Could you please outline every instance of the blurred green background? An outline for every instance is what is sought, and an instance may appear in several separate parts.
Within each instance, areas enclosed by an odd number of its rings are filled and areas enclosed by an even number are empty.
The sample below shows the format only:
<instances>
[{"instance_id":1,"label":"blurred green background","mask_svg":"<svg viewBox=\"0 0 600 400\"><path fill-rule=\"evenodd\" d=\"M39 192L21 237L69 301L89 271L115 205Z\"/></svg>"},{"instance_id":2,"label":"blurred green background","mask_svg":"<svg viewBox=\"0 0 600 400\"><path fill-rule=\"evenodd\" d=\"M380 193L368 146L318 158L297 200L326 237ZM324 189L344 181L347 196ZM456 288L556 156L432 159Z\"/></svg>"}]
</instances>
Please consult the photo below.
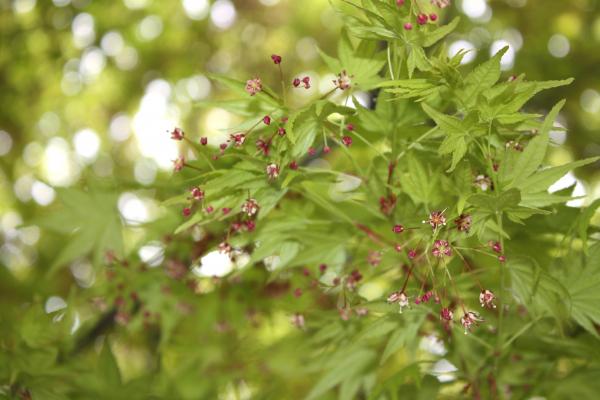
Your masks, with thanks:
<instances>
[{"instance_id":1,"label":"blurred green background","mask_svg":"<svg viewBox=\"0 0 600 400\"><path fill-rule=\"evenodd\" d=\"M200 101L225 96L207 77L212 72L243 80L260 75L265 81L278 84L269 56L274 52L283 56L286 78L309 74L314 82L312 90L299 92L305 96L315 96L328 89L332 76L320 60L317 48L333 53L342 25L327 0L180 0L120 0L110 1L78 0L1 0L0 5L0 228L1 297L15 301L15 288L7 283L16 281L31 289L64 244L59 237L24 221L34 221L51 212L56 203L56 189L69 186L84 187L98 181L119 191L118 207L129 232L124 243L128 251L140 246L140 225L163 215L157 192L171 176L171 161L179 155L177 146L165 131L180 125L194 141L201 136L222 137L226 129L240 122L223 109L196 107ZM460 27L447 40L451 54L462 48L472 49L464 62L472 63L487 59L495 51L507 44L511 47L502 64L507 76L524 73L531 80L577 78L572 85L542 93L529 106L532 112L547 110L559 97L569 100L559 120L568 130L554 133L555 146L548 162L555 164L600 154L600 2L595 0L546 1L542 0L457 0L444 11L443 20L462 15ZM572 206L584 205L600 195L600 165L594 164L562 179L561 186L576 185L575 194L588 194L587 199L572 201ZM58 288L35 289L50 294Z\"/></svg>"},{"instance_id":2,"label":"blurred green background","mask_svg":"<svg viewBox=\"0 0 600 400\"><path fill-rule=\"evenodd\" d=\"M160 205L172 174L172 162L179 154L178 144L170 139L167 130L180 125L193 140L206 135L215 143L241 121L221 108L197 106L204 100L226 98L227 92L209 80L211 72L242 80L258 76L274 86L279 83L269 55L282 54L285 78L308 75L312 77L312 90L298 91L298 96L316 96L330 89L333 76L319 59L318 47L330 54L334 53L342 24L327 0L37 0L0 0L0 300L3 311L36 297L38 301L60 294L65 297L73 280L83 289L94 284L94 274L87 264L76 263L58 279L41 280L63 247L68 246L62 233L41 228L37 222L59 209L58 192L63 187L87 188L99 185L117 194L119 212L124 222L125 253L136 252L142 261L151 264L157 248L147 244L169 232L169 217L178 217L175 210L167 210ZM473 66L507 44L511 47L501 63L506 76L525 73L529 80L576 78L572 85L540 93L529 105L527 111L544 113L561 97L568 101L558 120L567 130L553 132L554 145L548 161L553 165L600 154L600 0L457 0L440 15L443 22L461 15L461 25L447 40L450 54L462 48L473 49L464 60ZM589 196L569 203L578 207L600 197L600 166L597 162L566 176L555 189L576 184L575 194ZM150 230L144 223L161 219L168 220ZM83 204L91 215L101 211Z\"/></svg>"}]
</instances>

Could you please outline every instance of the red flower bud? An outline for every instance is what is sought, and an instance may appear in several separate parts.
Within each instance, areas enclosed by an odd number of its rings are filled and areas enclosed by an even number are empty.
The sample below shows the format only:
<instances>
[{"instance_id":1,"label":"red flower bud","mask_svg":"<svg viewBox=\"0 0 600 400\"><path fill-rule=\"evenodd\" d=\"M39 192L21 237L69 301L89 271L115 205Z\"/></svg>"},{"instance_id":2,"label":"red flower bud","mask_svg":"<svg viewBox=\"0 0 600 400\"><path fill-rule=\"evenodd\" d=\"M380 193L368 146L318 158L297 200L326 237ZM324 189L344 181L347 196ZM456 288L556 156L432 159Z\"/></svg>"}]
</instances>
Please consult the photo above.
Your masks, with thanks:
<instances>
[{"instance_id":1,"label":"red flower bud","mask_svg":"<svg viewBox=\"0 0 600 400\"><path fill-rule=\"evenodd\" d=\"M278 55L274 54L270 56L272 57L271 58L274 63L274 64L279 65L282 61L282 57Z\"/></svg>"}]
</instances>

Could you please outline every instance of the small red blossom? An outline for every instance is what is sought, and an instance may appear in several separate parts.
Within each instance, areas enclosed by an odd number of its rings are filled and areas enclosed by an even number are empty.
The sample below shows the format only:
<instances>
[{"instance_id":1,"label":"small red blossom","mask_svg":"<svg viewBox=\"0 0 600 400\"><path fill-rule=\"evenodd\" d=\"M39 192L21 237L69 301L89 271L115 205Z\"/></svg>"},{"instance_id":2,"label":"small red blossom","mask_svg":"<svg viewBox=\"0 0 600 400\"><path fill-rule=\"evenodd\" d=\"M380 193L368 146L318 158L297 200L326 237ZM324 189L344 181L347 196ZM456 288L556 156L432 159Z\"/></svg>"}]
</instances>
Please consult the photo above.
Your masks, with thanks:
<instances>
[{"instance_id":1,"label":"small red blossom","mask_svg":"<svg viewBox=\"0 0 600 400\"><path fill-rule=\"evenodd\" d=\"M256 227L256 223L252 220L249 220L245 223L247 231L251 232L252 230L253 232Z\"/></svg>"},{"instance_id":2,"label":"small red blossom","mask_svg":"<svg viewBox=\"0 0 600 400\"><path fill-rule=\"evenodd\" d=\"M425 303L429 301L433 296L433 292L429 291L426 292L426 293L422 295L420 299L422 303Z\"/></svg>"},{"instance_id":3,"label":"small red blossom","mask_svg":"<svg viewBox=\"0 0 600 400\"><path fill-rule=\"evenodd\" d=\"M257 201L251 198L245 201L242 205L242 212L246 214L249 217L256 215L259 210L259 206Z\"/></svg>"},{"instance_id":4,"label":"small red blossom","mask_svg":"<svg viewBox=\"0 0 600 400\"><path fill-rule=\"evenodd\" d=\"M402 251L403 247L401 244L396 244L394 247L395 251L400 252Z\"/></svg>"},{"instance_id":5,"label":"small red blossom","mask_svg":"<svg viewBox=\"0 0 600 400\"><path fill-rule=\"evenodd\" d=\"M316 150L312 147L309 147L308 150L308 155L311 156L315 155L316 154Z\"/></svg>"},{"instance_id":6,"label":"small red blossom","mask_svg":"<svg viewBox=\"0 0 600 400\"><path fill-rule=\"evenodd\" d=\"M263 123L266 125L270 125L271 123L271 117L267 115L268 116L263 117Z\"/></svg>"},{"instance_id":7,"label":"small red blossom","mask_svg":"<svg viewBox=\"0 0 600 400\"><path fill-rule=\"evenodd\" d=\"M294 160L290 162L289 167L289 168L293 170L297 170L298 169L298 165L296 161Z\"/></svg>"},{"instance_id":8,"label":"small red blossom","mask_svg":"<svg viewBox=\"0 0 600 400\"><path fill-rule=\"evenodd\" d=\"M246 84L245 88L246 92L253 96L262 91L262 84L261 79L257 77L257 78L252 79L247 81Z\"/></svg>"},{"instance_id":9,"label":"small red blossom","mask_svg":"<svg viewBox=\"0 0 600 400\"><path fill-rule=\"evenodd\" d=\"M403 225L399 224L397 224L393 226L392 231L397 234L404 232L405 229Z\"/></svg>"},{"instance_id":10,"label":"small red blossom","mask_svg":"<svg viewBox=\"0 0 600 400\"><path fill-rule=\"evenodd\" d=\"M429 16L429 19L433 22L435 22L438 18L437 14L433 13L432 12Z\"/></svg>"},{"instance_id":11,"label":"small red blossom","mask_svg":"<svg viewBox=\"0 0 600 400\"><path fill-rule=\"evenodd\" d=\"M350 147L352 144L352 138L349 136L343 136L342 141L345 146Z\"/></svg>"},{"instance_id":12,"label":"small red blossom","mask_svg":"<svg viewBox=\"0 0 600 400\"><path fill-rule=\"evenodd\" d=\"M201 145L205 145L203 146L207 145L208 141L207 137L201 137L200 141Z\"/></svg>"},{"instance_id":13,"label":"small red blossom","mask_svg":"<svg viewBox=\"0 0 600 400\"><path fill-rule=\"evenodd\" d=\"M391 304L396 303L399 305L399 312L402 313L403 308L408 307L409 305L409 299L407 295L403 292L399 291L397 291L390 294L387 299L387 302Z\"/></svg>"},{"instance_id":14,"label":"small red blossom","mask_svg":"<svg viewBox=\"0 0 600 400\"><path fill-rule=\"evenodd\" d=\"M173 167L175 172L178 172L182 170L185 165L185 159L182 155L175 160L173 162L174 166Z\"/></svg>"},{"instance_id":15,"label":"small red blossom","mask_svg":"<svg viewBox=\"0 0 600 400\"><path fill-rule=\"evenodd\" d=\"M282 127L279 127L277 132L279 136L283 137L284 136L286 135L286 129Z\"/></svg>"},{"instance_id":16,"label":"small red blossom","mask_svg":"<svg viewBox=\"0 0 600 400\"><path fill-rule=\"evenodd\" d=\"M213 212L214 210L214 208L213 207L209 205L209 207L208 205L205 209L205 212L209 214Z\"/></svg>"},{"instance_id":17,"label":"small red blossom","mask_svg":"<svg viewBox=\"0 0 600 400\"><path fill-rule=\"evenodd\" d=\"M496 241L491 241L491 239L488 243L489 247L495 252L499 254L502 253L502 247L500 242Z\"/></svg>"},{"instance_id":18,"label":"small red blossom","mask_svg":"<svg viewBox=\"0 0 600 400\"><path fill-rule=\"evenodd\" d=\"M222 152L227 149L228 146L227 143L221 143L219 147L221 151Z\"/></svg>"},{"instance_id":19,"label":"small red blossom","mask_svg":"<svg viewBox=\"0 0 600 400\"><path fill-rule=\"evenodd\" d=\"M463 316L461 317L460 321L463 326L465 330L463 333L468 334L473 326L477 326L479 322L483 322L483 320L478 313L471 311L467 311L469 312L465 312Z\"/></svg>"},{"instance_id":20,"label":"small red blossom","mask_svg":"<svg viewBox=\"0 0 600 400\"><path fill-rule=\"evenodd\" d=\"M454 220L454 224L455 223L458 230L458 231L462 232L466 232L468 233L471 227L472 223L472 219L471 215L467 214L460 214L458 218Z\"/></svg>"},{"instance_id":21,"label":"small red blossom","mask_svg":"<svg viewBox=\"0 0 600 400\"><path fill-rule=\"evenodd\" d=\"M205 195L204 191L198 187L194 187L190 189L191 194L193 199L198 201L203 199Z\"/></svg>"},{"instance_id":22,"label":"small red blossom","mask_svg":"<svg viewBox=\"0 0 600 400\"><path fill-rule=\"evenodd\" d=\"M232 141L236 147L241 147L244 143L246 139L246 135L243 133L237 133L239 134L234 134L230 135L230 141Z\"/></svg>"},{"instance_id":23,"label":"small red blossom","mask_svg":"<svg viewBox=\"0 0 600 400\"><path fill-rule=\"evenodd\" d=\"M302 81L298 78L294 78L292 83L295 88L296 86L296 88L300 86L301 82Z\"/></svg>"},{"instance_id":24,"label":"small red blossom","mask_svg":"<svg viewBox=\"0 0 600 400\"><path fill-rule=\"evenodd\" d=\"M320 264L319 266L319 270L322 274L323 273L326 271L327 267L327 265L325 264Z\"/></svg>"},{"instance_id":25,"label":"small red blossom","mask_svg":"<svg viewBox=\"0 0 600 400\"><path fill-rule=\"evenodd\" d=\"M331 148L328 146L324 146L323 149L323 153L327 154L331 152Z\"/></svg>"},{"instance_id":26,"label":"small red blossom","mask_svg":"<svg viewBox=\"0 0 600 400\"><path fill-rule=\"evenodd\" d=\"M270 146L268 142L267 142L262 139L258 139L256 142L256 148L261 151L262 151L263 155L267 156L268 155L270 150Z\"/></svg>"},{"instance_id":27,"label":"small red blossom","mask_svg":"<svg viewBox=\"0 0 600 400\"><path fill-rule=\"evenodd\" d=\"M409 259L412 259L416 258L417 254L417 253L416 249L412 249L410 250L409 250L407 254Z\"/></svg>"},{"instance_id":28,"label":"small red blossom","mask_svg":"<svg viewBox=\"0 0 600 400\"><path fill-rule=\"evenodd\" d=\"M225 207L223 208L222 209L222 213L225 215L229 214L229 213L231 210L231 208Z\"/></svg>"},{"instance_id":29,"label":"small red blossom","mask_svg":"<svg viewBox=\"0 0 600 400\"><path fill-rule=\"evenodd\" d=\"M433 245L432 252L433 256L440 258L441 258L445 256L451 256L452 254L452 250L450 246L448 241L444 240L436 240Z\"/></svg>"},{"instance_id":30,"label":"small red blossom","mask_svg":"<svg viewBox=\"0 0 600 400\"><path fill-rule=\"evenodd\" d=\"M396 0L396 5L399 6L403 6L405 4L405 0Z\"/></svg>"},{"instance_id":31,"label":"small red blossom","mask_svg":"<svg viewBox=\"0 0 600 400\"><path fill-rule=\"evenodd\" d=\"M337 79L333 81L337 88L341 90L345 90L351 88L351 78L346 71L347 70L343 70L340 74L339 72Z\"/></svg>"},{"instance_id":32,"label":"small red blossom","mask_svg":"<svg viewBox=\"0 0 600 400\"><path fill-rule=\"evenodd\" d=\"M352 123L348 123L346 126L346 129L349 131L354 131L354 125Z\"/></svg>"},{"instance_id":33,"label":"small red blossom","mask_svg":"<svg viewBox=\"0 0 600 400\"><path fill-rule=\"evenodd\" d=\"M294 296L297 298L301 297L303 293L302 289L300 288L296 288L294 291Z\"/></svg>"},{"instance_id":34,"label":"small red blossom","mask_svg":"<svg viewBox=\"0 0 600 400\"><path fill-rule=\"evenodd\" d=\"M184 136L184 134L183 130L177 127L175 127L170 133L171 135L171 139L180 141L183 140Z\"/></svg>"},{"instance_id":35,"label":"small red blossom","mask_svg":"<svg viewBox=\"0 0 600 400\"><path fill-rule=\"evenodd\" d=\"M404 27L405 31L406 29L407 31L412 30L413 26L412 23L408 22L406 23L405 23L403 27Z\"/></svg>"},{"instance_id":36,"label":"small red blossom","mask_svg":"<svg viewBox=\"0 0 600 400\"><path fill-rule=\"evenodd\" d=\"M445 8L449 6L451 2L451 0L431 0L431 4L440 8Z\"/></svg>"},{"instance_id":37,"label":"small red blossom","mask_svg":"<svg viewBox=\"0 0 600 400\"><path fill-rule=\"evenodd\" d=\"M506 261L506 257L504 255L500 255L499 257L498 255L498 259L500 263L505 263Z\"/></svg>"},{"instance_id":38,"label":"small red blossom","mask_svg":"<svg viewBox=\"0 0 600 400\"><path fill-rule=\"evenodd\" d=\"M482 290L480 294L479 299L481 306L485 308L496 308L496 305L494 304L495 296L491 291L487 290Z\"/></svg>"},{"instance_id":39,"label":"small red blossom","mask_svg":"<svg viewBox=\"0 0 600 400\"><path fill-rule=\"evenodd\" d=\"M279 169L278 165L274 163L273 163L266 165L266 173L268 177L270 180L278 178L280 170Z\"/></svg>"},{"instance_id":40,"label":"small red blossom","mask_svg":"<svg viewBox=\"0 0 600 400\"><path fill-rule=\"evenodd\" d=\"M429 17L425 14L424 13L420 13L417 17L417 23L420 25L425 25L428 21Z\"/></svg>"},{"instance_id":41,"label":"small red blossom","mask_svg":"<svg viewBox=\"0 0 600 400\"><path fill-rule=\"evenodd\" d=\"M434 211L430 213L429 218L428 220L423 221L423 223L429 223L434 230L440 226L445 226L446 224L446 219L444 215L444 211Z\"/></svg>"},{"instance_id":42,"label":"small red blossom","mask_svg":"<svg viewBox=\"0 0 600 400\"><path fill-rule=\"evenodd\" d=\"M282 60L282 57L279 55L274 54L270 56L272 57L271 58L274 63L274 64L278 65L281 64Z\"/></svg>"},{"instance_id":43,"label":"small red blossom","mask_svg":"<svg viewBox=\"0 0 600 400\"><path fill-rule=\"evenodd\" d=\"M453 312L448 308L442 308L440 312L440 318L444 321L450 322L453 318Z\"/></svg>"},{"instance_id":44,"label":"small red blossom","mask_svg":"<svg viewBox=\"0 0 600 400\"><path fill-rule=\"evenodd\" d=\"M302 82L304 83L305 89L309 89L311 86L310 76L306 76L302 78Z\"/></svg>"},{"instance_id":45,"label":"small red blossom","mask_svg":"<svg viewBox=\"0 0 600 400\"><path fill-rule=\"evenodd\" d=\"M190 207L184 207L182 211L182 215L185 217L189 217L190 216L192 212Z\"/></svg>"}]
</instances>

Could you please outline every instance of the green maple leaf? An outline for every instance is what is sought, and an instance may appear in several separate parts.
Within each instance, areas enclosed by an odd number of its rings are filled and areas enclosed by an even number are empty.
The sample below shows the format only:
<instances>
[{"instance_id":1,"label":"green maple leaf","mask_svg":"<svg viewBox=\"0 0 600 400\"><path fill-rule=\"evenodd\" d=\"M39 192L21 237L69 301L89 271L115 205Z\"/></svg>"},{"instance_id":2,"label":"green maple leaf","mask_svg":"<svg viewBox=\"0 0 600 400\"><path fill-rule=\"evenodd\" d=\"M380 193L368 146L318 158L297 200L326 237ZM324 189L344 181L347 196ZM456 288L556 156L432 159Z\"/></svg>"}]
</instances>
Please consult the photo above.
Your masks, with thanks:
<instances>
[{"instance_id":1,"label":"green maple leaf","mask_svg":"<svg viewBox=\"0 0 600 400\"><path fill-rule=\"evenodd\" d=\"M60 189L57 194L64 207L36 222L41 226L55 232L70 235L68 240L50 267L49 273L53 273L70 262L78 258L83 257L91 253L95 266L100 263L106 251L112 251L118 255L123 254L122 224L117 205L118 194L113 192L85 191L74 189Z\"/></svg>"}]
</instances>

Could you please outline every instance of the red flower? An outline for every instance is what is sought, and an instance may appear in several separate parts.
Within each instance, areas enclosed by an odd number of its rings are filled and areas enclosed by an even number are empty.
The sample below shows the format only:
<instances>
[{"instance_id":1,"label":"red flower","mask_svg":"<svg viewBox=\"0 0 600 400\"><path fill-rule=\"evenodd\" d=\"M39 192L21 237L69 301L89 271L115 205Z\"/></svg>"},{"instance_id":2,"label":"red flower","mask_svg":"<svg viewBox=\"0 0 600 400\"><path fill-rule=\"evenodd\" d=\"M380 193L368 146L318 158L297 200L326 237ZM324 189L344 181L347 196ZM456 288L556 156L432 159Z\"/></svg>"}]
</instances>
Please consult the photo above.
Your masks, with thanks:
<instances>
[{"instance_id":1,"label":"red flower","mask_svg":"<svg viewBox=\"0 0 600 400\"><path fill-rule=\"evenodd\" d=\"M422 222L425 223L429 223L434 230L440 226L445 226L446 224L446 219L444 215L444 211L434 211L429 214L429 219L425 221Z\"/></svg>"},{"instance_id":2,"label":"red flower","mask_svg":"<svg viewBox=\"0 0 600 400\"><path fill-rule=\"evenodd\" d=\"M338 88L341 90L345 90L351 88L351 77L347 74L346 70L343 70L339 75L338 73L338 78L332 82L336 85L337 89Z\"/></svg>"},{"instance_id":3,"label":"red flower","mask_svg":"<svg viewBox=\"0 0 600 400\"><path fill-rule=\"evenodd\" d=\"M407 295L403 292L397 291L398 292L394 292L388 296L387 301L387 302L391 304L396 303L399 305L399 312L402 313L403 308L408 307L409 303L409 299Z\"/></svg>"},{"instance_id":4,"label":"red flower","mask_svg":"<svg viewBox=\"0 0 600 400\"><path fill-rule=\"evenodd\" d=\"M473 326L477 326L479 322L483 322L483 320L479 315L478 313L471 311L469 311L464 313L463 317L461 317L460 321L463 326L465 330L465 334L466 334L470 331Z\"/></svg>"},{"instance_id":5,"label":"red flower","mask_svg":"<svg viewBox=\"0 0 600 400\"><path fill-rule=\"evenodd\" d=\"M191 192L191 194L194 200L201 200L203 199L205 195L204 191L199 188L200 187L194 187L190 190Z\"/></svg>"},{"instance_id":6,"label":"red flower","mask_svg":"<svg viewBox=\"0 0 600 400\"><path fill-rule=\"evenodd\" d=\"M466 232L468 233L471 227L472 221L472 217L468 214L460 214L458 218L453 221L456 225L458 230L462 232Z\"/></svg>"},{"instance_id":7,"label":"red flower","mask_svg":"<svg viewBox=\"0 0 600 400\"><path fill-rule=\"evenodd\" d=\"M441 258L445 256L451 256L452 254L452 250L450 246L448 241L444 240L436 240L433 245L432 254L436 257Z\"/></svg>"},{"instance_id":8,"label":"red flower","mask_svg":"<svg viewBox=\"0 0 600 400\"><path fill-rule=\"evenodd\" d=\"M496 305L494 304L495 296L491 291L487 290L482 290L479 297L480 303L482 307L489 308L496 308Z\"/></svg>"},{"instance_id":9,"label":"red flower","mask_svg":"<svg viewBox=\"0 0 600 400\"><path fill-rule=\"evenodd\" d=\"M208 141L207 137L203 137L200 139L200 143L203 145L207 145Z\"/></svg>"},{"instance_id":10,"label":"red flower","mask_svg":"<svg viewBox=\"0 0 600 400\"><path fill-rule=\"evenodd\" d=\"M184 132L179 128L177 127L172 130L171 132L171 139L180 141L183 140L184 136Z\"/></svg>"},{"instance_id":11,"label":"red flower","mask_svg":"<svg viewBox=\"0 0 600 400\"><path fill-rule=\"evenodd\" d=\"M246 82L246 86L245 88L246 92L253 96L262 91L262 83L260 78L256 78L249 80Z\"/></svg>"},{"instance_id":12,"label":"red flower","mask_svg":"<svg viewBox=\"0 0 600 400\"><path fill-rule=\"evenodd\" d=\"M270 56L272 57L271 58L274 63L274 64L279 65L282 61L282 57L278 55L274 54Z\"/></svg>"},{"instance_id":13,"label":"red flower","mask_svg":"<svg viewBox=\"0 0 600 400\"><path fill-rule=\"evenodd\" d=\"M174 171L177 172L181 171L185 165L185 159L182 155L175 160L173 161L174 167Z\"/></svg>"},{"instance_id":14,"label":"red flower","mask_svg":"<svg viewBox=\"0 0 600 400\"><path fill-rule=\"evenodd\" d=\"M242 206L242 212L246 214L247 214L248 218L253 216L258 212L259 208L259 206L256 200L251 198L251 199L246 200L246 201Z\"/></svg>"},{"instance_id":15,"label":"red flower","mask_svg":"<svg viewBox=\"0 0 600 400\"><path fill-rule=\"evenodd\" d=\"M452 321L453 317L453 312L448 308L442 308L440 312L440 318L444 321Z\"/></svg>"},{"instance_id":16,"label":"red flower","mask_svg":"<svg viewBox=\"0 0 600 400\"><path fill-rule=\"evenodd\" d=\"M268 164L266 168L266 172L269 179L276 179L279 175L279 168L277 164L273 163L269 164Z\"/></svg>"},{"instance_id":17,"label":"red flower","mask_svg":"<svg viewBox=\"0 0 600 400\"><path fill-rule=\"evenodd\" d=\"M352 138L348 136L344 136L342 139L343 144L349 147L352 145Z\"/></svg>"}]
</instances>

